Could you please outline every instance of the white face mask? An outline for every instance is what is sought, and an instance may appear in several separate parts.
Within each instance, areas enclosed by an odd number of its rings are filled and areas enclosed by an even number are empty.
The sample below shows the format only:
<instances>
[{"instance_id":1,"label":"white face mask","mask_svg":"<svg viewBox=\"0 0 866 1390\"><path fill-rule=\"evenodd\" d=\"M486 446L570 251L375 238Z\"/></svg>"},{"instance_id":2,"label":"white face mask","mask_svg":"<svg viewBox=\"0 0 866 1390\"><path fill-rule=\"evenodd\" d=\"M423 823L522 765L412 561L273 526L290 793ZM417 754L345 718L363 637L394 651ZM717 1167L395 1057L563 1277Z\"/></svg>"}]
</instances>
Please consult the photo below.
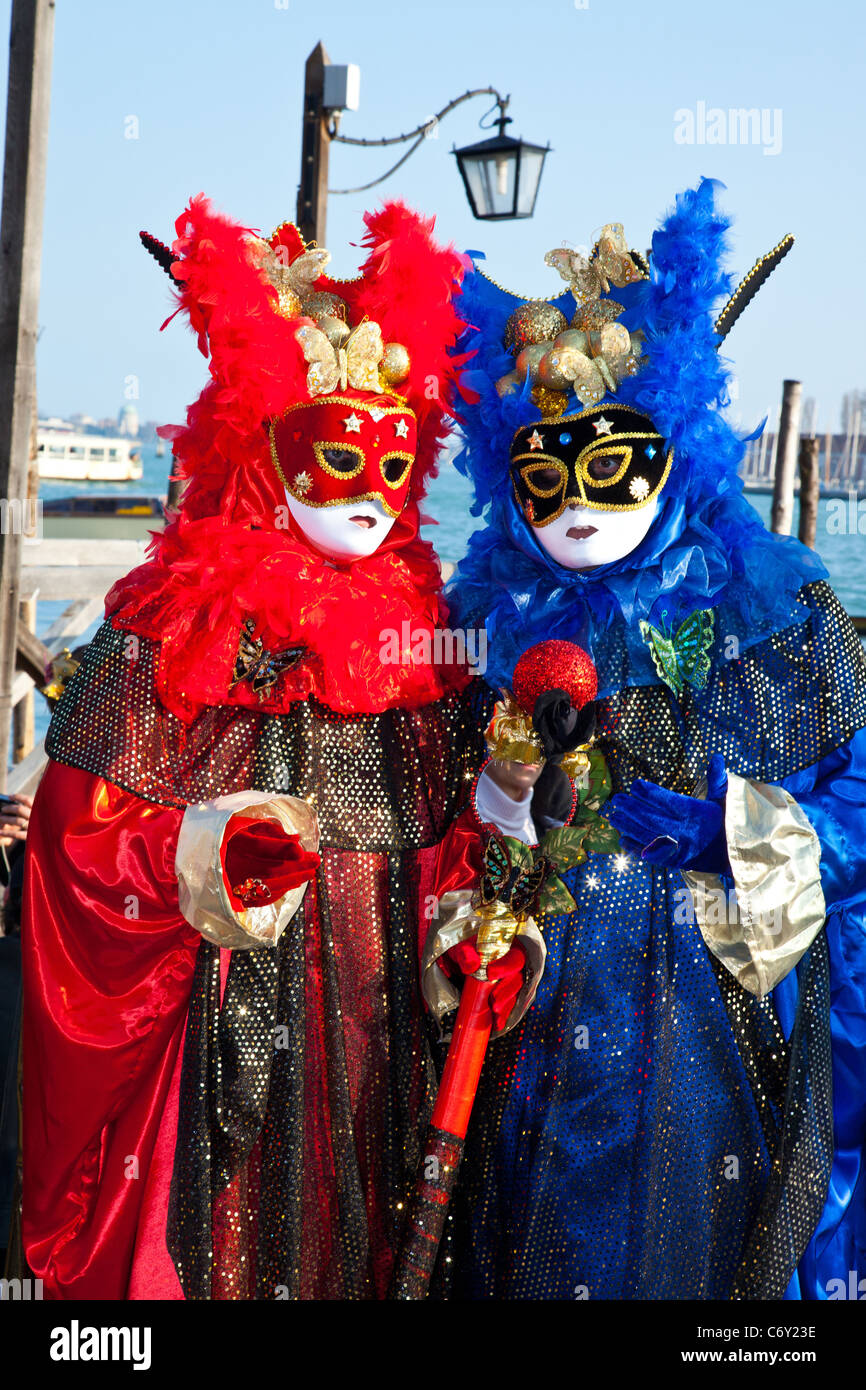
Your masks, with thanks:
<instances>
[{"instance_id":1,"label":"white face mask","mask_svg":"<svg viewBox=\"0 0 866 1390\"><path fill-rule=\"evenodd\" d=\"M373 499L361 500L328 506L314 507L304 504L286 492L287 503L290 514L313 546L322 553L333 559L355 559L372 555L387 537L397 518L389 516L379 501Z\"/></svg>"},{"instance_id":2,"label":"white face mask","mask_svg":"<svg viewBox=\"0 0 866 1390\"><path fill-rule=\"evenodd\" d=\"M546 552L559 564L566 568L577 570L603 565L622 559L637 547L647 534L658 512L659 500L658 496L645 506L634 510L621 510L590 508L568 505L559 517L544 527L532 527L534 536Z\"/></svg>"}]
</instances>

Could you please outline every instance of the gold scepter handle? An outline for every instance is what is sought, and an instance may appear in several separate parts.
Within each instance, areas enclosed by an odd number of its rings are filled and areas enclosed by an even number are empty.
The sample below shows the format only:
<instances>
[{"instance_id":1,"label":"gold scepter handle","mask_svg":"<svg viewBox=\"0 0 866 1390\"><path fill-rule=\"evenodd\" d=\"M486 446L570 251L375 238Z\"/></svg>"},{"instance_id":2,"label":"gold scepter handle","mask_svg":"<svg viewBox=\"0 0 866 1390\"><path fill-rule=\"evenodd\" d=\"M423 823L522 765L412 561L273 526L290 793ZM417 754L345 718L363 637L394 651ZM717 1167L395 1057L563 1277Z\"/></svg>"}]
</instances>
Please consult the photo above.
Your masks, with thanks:
<instances>
[{"instance_id":1,"label":"gold scepter handle","mask_svg":"<svg viewBox=\"0 0 866 1390\"><path fill-rule=\"evenodd\" d=\"M520 919L514 916L510 908L498 900L494 900L491 904L477 906L476 914L479 924L476 943L476 948L481 959L481 965L474 975L477 980L487 981L487 966L505 955L510 948L520 926Z\"/></svg>"}]
</instances>

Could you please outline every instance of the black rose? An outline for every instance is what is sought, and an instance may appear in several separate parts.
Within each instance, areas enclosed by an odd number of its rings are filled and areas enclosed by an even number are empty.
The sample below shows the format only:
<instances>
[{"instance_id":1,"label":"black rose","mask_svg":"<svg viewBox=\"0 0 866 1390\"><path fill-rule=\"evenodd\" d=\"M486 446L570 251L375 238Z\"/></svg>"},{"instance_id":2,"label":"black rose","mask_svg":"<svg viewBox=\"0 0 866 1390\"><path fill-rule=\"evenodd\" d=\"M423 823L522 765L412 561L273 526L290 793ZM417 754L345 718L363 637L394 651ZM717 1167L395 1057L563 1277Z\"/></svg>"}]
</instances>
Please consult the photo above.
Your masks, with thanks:
<instances>
[{"instance_id":1,"label":"black rose","mask_svg":"<svg viewBox=\"0 0 866 1390\"><path fill-rule=\"evenodd\" d=\"M590 702L580 710L576 709L565 690L551 689L541 694L536 701L533 714L533 724L542 744L546 759L560 759L563 755L588 742L595 730L596 721L594 705Z\"/></svg>"}]
</instances>

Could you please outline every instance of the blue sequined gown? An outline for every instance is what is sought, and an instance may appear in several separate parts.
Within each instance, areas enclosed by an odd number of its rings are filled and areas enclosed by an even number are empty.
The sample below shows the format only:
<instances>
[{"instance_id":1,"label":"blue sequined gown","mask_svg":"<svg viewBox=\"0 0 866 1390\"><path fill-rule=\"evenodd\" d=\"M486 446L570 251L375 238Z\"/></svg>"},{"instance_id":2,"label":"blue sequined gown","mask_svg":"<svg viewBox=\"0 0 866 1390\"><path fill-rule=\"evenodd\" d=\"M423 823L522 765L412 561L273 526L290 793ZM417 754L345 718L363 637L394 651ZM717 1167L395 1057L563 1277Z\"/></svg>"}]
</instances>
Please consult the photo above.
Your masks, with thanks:
<instances>
[{"instance_id":1,"label":"blue sequined gown","mask_svg":"<svg viewBox=\"0 0 866 1390\"><path fill-rule=\"evenodd\" d=\"M455 1297L509 1299L828 1298L850 1268L866 1273L866 1185L860 1154L866 1127L866 744L862 653L825 585L803 591L812 616L787 645L783 636L713 681L705 696L688 694L679 707L666 689L634 691L600 706L614 711L607 747L616 791L639 774L683 790L685 773L700 773L714 750L740 775L784 783L820 835L827 924L793 973L762 1002L740 987L704 946L680 872L610 855L594 856L566 876L577 910L543 923L549 958L536 1001L518 1033L494 1044L470 1136L453 1253ZM772 728L744 718L744 709L761 694ZM796 722L785 718L804 702L808 712Z\"/></svg>"}]
</instances>

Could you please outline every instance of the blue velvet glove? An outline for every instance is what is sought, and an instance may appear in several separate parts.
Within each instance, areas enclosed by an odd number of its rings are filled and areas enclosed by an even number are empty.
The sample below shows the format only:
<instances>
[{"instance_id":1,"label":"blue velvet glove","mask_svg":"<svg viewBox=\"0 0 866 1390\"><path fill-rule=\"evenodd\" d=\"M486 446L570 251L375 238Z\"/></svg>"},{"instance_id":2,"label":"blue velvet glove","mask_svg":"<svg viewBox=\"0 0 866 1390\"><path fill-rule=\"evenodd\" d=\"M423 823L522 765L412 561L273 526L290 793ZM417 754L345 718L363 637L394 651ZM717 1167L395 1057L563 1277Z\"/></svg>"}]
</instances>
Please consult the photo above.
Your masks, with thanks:
<instances>
[{"instance_id":1,"label":"blue velvet glove","mask_svg":"<svg viewBox=\"0 0 866 1390\"><path fill-rule=\"evenodd\" d=\"M676 793L642 779L635 780L629 793L620 793L605 807L605 817L619 833L624 848L650 863L667 867L695 869L705 872L730 875L725 828L725 801L727 777L722 756L715 753L710 760L707 773L708 791L706 800Z\"/></svg>"}]
</instances>

